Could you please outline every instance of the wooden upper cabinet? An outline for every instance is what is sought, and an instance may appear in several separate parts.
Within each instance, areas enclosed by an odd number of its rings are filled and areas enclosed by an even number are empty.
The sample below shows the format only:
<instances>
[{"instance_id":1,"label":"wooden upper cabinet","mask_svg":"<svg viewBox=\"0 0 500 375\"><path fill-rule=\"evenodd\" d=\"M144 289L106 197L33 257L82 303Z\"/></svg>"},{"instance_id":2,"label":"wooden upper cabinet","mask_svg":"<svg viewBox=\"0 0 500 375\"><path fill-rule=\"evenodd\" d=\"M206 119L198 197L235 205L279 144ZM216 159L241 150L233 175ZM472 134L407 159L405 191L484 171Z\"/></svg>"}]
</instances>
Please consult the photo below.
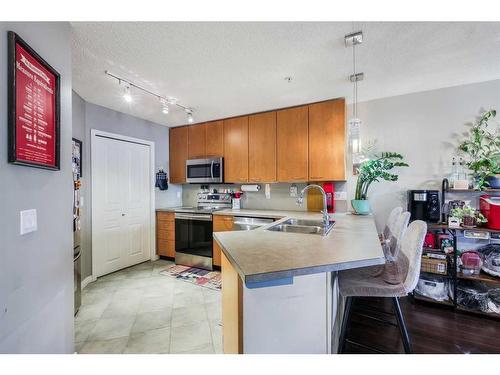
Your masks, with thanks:
<instances>
[{"instance_id":1,"label":"wooden upper cabinet","mask_svg":"<svg viewBox=\"0 0 500 375\"><path fill-rule=\"evenodd\" d=\"M248 181L248 116L227 119L223 121L224 145L224 181L231 183L239 183Z\"/></svg>"},{"instance_id":2,"label":"wooden upper cabinet","mask_svg":"<svg viewBox=\"0 0 500 375\"><path fill-rule=\"evenodd\" d=\"M276 182L276 111L264 113L249 116L248 129L249 136L248 145L248 182Z\"/></svg>"},{"instance_id":3,"label":"wooden upper cabinet","mask_svg":"<svg viewBox=\"0 0 500 375\"><path fill-rule=\"evenodd\" d=\"M186 161L188 154L188 127L176 127L174 128L170 128L169 133L169 161L170 183L186 183Z\"/></svg>"},{"instance_id":4,"label":"wooden upper cabinet","mask_svg":"<svg viewBox=\"0 0 500 375\"><path fill-rule=\"evenodd\" d=\"M223 120L206 123L206 157L220 157L224 156L224 151L223 142L224 144L223 135Z\"/></svg>"},{"instance_id":5,"label":"wooden upper cabinet","mask_svg":"<svg viewBox=\"0 0 500 375\"><path fill-rule=\"evenodd\" d=\"M205 158L206 156L206 124L199 124L193 125L188 127L188 159Z\"/></svg>"},{"instance_id":6,"label":"wooden upper cabinet","mask_svg":"<svg viewBox=\"0 0 500 375\"><path fill-rule=\"evenodd\" d=\"M279 182L308 181L308 106L303 106L277 111L277 178Z\"/></svg>"},{"instance_id":7,"label":"wooden upper cabinet","mask_svg":"<svg viewBox=\"0 0 500 375\"><path fill-rule=\"evenodd\" d=\"M321 181L346 180L345 155L345 99L338 99L309 105L309 181Z\"/></svg>"}]
</instances>

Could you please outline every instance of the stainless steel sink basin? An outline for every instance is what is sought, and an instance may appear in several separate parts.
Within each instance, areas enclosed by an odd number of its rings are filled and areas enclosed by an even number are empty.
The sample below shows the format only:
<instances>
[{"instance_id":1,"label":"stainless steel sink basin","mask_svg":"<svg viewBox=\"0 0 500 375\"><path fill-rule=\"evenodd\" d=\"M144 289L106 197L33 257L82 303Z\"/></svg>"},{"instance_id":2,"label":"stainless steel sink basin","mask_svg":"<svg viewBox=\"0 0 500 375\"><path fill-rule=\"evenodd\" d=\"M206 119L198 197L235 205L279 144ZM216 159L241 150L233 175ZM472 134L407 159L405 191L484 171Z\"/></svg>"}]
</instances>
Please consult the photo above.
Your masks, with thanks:
<instances>
[{"instance_id":1,"label":"stainless steel sink basin","mask_svg":"<svg viewBox=\"0 0 500 375\"><path fill-rule=\"evenodd\" d=\"M323 221L315 220L304 220L292 218L283 222L270 227L266 230L274 231L295 233L310 234L316 234L326 236L333 227L335 223L333 220L329 222L328 226L325 226Z\"/></svg>"}]
</instances>

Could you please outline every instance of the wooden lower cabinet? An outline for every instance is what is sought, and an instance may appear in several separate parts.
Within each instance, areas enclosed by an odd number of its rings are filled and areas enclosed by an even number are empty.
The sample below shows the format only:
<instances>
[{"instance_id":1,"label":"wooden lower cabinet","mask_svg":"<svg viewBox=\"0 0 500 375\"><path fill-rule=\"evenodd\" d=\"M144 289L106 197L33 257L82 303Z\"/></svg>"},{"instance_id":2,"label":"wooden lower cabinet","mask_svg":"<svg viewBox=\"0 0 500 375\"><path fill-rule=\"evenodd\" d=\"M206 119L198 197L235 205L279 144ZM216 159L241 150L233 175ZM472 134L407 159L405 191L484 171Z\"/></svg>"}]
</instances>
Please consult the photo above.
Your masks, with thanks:
<instances>
[{"instance_id":1,"label":"wooden lower cabinet","mask_svg":"<svg viewBox=\"0 0 500 375\"><path fill-rule=\"evenodd\" d=\"M233 216L225 216L213 215L213 232L233 231ZM221 257L222 251L220 247L217 242L213 239L213 265L221 267Z\"/></svg>"},{"instance_id":2,"label":"wooden lower cabinet","mask_svg":"<svg viewBox=\"0 0 500 375\"><path fill-rule=\"evenodd\" d=\"M223 337L223 352L226 354L243 354L243 284L240 276L223 253L221 256L222 264L222 315Z\"/></svg>"},{"instance_id":3,"label":"wooden lower cabinet","mask_svg":"<svg viewBox=\"0 0 500 375\"><path fill-rule=\"evenodd\" d=\"M156 214L156 249L157 255L162 256L173 258L175 257L175 213L171 212L164 212L158 211Z\"/></svg>"}]
</instances>

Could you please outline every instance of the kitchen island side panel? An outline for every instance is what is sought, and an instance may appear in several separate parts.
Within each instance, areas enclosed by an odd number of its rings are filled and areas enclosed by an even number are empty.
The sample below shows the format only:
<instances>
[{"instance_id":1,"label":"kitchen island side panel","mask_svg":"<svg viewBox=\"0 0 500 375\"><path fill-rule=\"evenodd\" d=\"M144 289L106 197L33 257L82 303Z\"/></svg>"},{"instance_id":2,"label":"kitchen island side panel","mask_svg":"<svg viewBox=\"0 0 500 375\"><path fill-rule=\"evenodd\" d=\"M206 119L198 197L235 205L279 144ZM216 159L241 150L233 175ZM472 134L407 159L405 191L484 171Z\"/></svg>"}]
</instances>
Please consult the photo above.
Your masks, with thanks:
<instances>
[{"instance_id":1,"label":"kitchen island side panel","mask_svg":"<svg viewBox=\"0 0 500 375\"><path fill-rule=\"evenodd\" d=\"M336 287L336 283L332 283L332 273L319 273L315 274L293 277L293 284L252 289L243 286L243 353L247 354L326 354L331 352L332 312L332 302L336 305L337 299L332 300L332 287Z\"/></svg>"}]
</instances>

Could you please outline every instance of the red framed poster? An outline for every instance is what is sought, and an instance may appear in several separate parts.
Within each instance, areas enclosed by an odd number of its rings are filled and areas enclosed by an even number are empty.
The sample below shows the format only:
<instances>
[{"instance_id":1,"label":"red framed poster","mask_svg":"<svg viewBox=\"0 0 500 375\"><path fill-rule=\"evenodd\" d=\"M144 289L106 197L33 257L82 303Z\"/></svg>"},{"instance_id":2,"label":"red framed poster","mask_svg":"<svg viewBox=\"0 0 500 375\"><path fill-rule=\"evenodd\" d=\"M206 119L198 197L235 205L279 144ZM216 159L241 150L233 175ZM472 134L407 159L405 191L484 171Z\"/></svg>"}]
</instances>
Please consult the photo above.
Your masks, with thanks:
<instances>
[{"instance_id":1,"label":"red framed poster","mask_svg":"<svg viewBox=\"0 0 500 375\"><path fill-rule=\"evenodd\" d=\"M16 33L8 31L8 42L9 120L9 162L15 164L55 170L60 170L60 75L23 40Z\"/></svg>"}]
</instances>

